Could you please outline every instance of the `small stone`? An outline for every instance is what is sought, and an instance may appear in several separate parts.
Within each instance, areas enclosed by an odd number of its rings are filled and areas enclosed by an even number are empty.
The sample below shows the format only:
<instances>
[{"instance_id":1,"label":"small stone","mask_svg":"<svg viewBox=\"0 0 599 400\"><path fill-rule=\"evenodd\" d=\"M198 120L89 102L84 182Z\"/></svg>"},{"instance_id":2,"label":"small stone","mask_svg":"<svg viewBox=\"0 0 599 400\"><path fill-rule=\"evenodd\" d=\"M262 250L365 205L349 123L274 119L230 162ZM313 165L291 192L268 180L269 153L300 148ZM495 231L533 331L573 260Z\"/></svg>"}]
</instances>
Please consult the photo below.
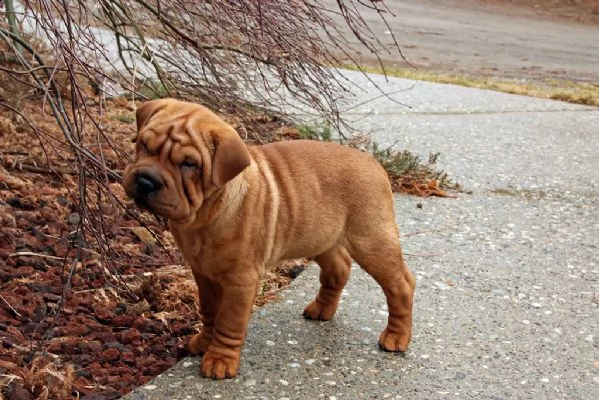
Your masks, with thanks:
<instances>
[{"instance_id":1,"label":"small stone","mask_svg":"<svg viewBox=\"0 0 599 400\"><path fill-rule=\"evenodd\" d=\"M275 346L276 344L276 343L270 340L267 340L266 343L266 345L271 346Z\"/></svg>"},{"instance_id":2,"label":"small stone","mask_svg":"<svg viewBox=\"0 0 599 400\"><path fill-rule=\"evenodd\" d=\"M72 213L68 215L67 222L72 225L76 225L79 224L80 220L80 216L79 213Z\"/></svg>"},{"instance_id":3,"label":"small stone","mask_svg":"<svg viewBox=\"0 0 599 400\"><path fill-rule=\"evenodd\" d=\"M157 389L157 385L151 384L149 384L142 387L146 390L147 390L151 391Z\"/></svg>"}]
</instances>

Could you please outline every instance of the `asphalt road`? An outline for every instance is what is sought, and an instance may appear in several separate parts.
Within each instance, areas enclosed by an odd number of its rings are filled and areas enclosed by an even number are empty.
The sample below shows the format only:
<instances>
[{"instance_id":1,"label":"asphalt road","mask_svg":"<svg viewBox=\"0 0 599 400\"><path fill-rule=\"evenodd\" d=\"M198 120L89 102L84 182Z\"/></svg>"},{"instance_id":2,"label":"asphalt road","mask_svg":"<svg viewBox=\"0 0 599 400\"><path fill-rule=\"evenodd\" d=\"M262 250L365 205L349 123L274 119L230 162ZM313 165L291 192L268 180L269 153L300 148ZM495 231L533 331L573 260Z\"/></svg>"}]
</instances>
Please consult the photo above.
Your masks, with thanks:
<instances>
[{"instance_id":1,"label":"asphalt road","mask_svg":"<svg viewBox=\"0 0 599 400\"><path fill-rule=\"evenodd\" d=\"M402 51L408 62L418 69L443 72L531 80L558 79L599 83L599 24L586 24L543 17L531 10L512 7L508 1L504 7L485 5L484 1L465 0L385 0L391 13L386 13L391 29L394 33ZM375 36L381 40L386 48L392 48L393 42L388 28L381 21L377 12L362 6L359 12L372 29ZM388 66L408 67L397 51L381 52L381 57ZM371 63L376 59L346 32L350 41L361 54L357 59ZM335 1L325 0L333 8ZM336 20L341 25L342 18L337 15Z\"/></svg>"}]
</instances>

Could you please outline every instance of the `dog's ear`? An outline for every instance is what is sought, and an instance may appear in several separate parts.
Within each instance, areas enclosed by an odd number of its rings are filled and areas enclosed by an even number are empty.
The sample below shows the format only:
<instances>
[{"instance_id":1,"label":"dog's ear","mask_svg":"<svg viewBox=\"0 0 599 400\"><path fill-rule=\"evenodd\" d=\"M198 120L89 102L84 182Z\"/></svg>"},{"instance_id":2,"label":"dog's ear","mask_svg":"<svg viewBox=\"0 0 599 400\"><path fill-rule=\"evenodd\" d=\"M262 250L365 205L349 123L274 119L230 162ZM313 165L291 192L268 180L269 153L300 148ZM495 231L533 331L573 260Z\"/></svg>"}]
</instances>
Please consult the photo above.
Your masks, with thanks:
<instances>
[{"instance_id":1,"label":"dog's ear","mask_svg":"<svg viewBox=\"0 0 599 400\"><path fill-rule=\"evenodd\" d=\"M163 99L157 99L145 102L137 108L136 114L137 130L138 133L148 122L150 118L163 109L167 106L167 102ZM137 136L133 141L134 143L137 139Z\"/></svg>"},{"instance_id":2,"label":"dog's ear","mask_svg":"<svg viewBox=\"0 0 599 400\"><path fill-rule=\"evenodd\" d=\"M217 187L221 187L240 173L251 163L250 154L244 142L239 137L235 131L232 135L220 136L216 136L214 139L215 152L212 164L212 181Z\"/></svg>"}]
</instances>

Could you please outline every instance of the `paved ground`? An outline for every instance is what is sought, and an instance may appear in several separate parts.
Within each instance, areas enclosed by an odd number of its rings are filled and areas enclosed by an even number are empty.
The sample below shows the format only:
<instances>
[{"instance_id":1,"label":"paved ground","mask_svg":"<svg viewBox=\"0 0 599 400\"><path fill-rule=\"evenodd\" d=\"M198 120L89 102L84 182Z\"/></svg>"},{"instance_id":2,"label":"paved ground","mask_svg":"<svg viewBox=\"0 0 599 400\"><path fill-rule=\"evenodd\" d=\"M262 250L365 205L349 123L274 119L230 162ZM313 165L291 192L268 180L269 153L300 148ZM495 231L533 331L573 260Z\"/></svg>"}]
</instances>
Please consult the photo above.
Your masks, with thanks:
<instances>
[{"instance_id":1,"label":"paved ground","mask_svg":"<svg viewBox=\"0 0 599 400\"><path fill-rule=\"evenodd\" d=\"M418 279L414 342L405 357L379 352L375 343L386 318L384 298L374 282L356 267L336 318L327 324L304 321L299 314L317 289L317 267L306 270L280 298L254 314L238 378L219 382L198 378L198 358L188 359L124 399L425 399L448 398L485 399L594 399L599 397L599 184L599 109L445 85L375 77L374 81L388 92L400 91L393 97L413 108L407 108L386 98L360 104L378 95L373 83L356 74L347 73L364 90L345 113L359 130L371 132L380 143L413 150L425 157L431 152L441 152L440 166L473 193L459 195L458 199L396 197L396 211L407 259ZM551 77L598 82L598 26L534 18L528 11L490 12L477 1L425 1L386 2L399 14L393 25L407 59L424 69L532 79ZM379 26L374 31L384 37L386 28ZM396 56L385 60L392 64L399 62Z\"/></svg>"},{"instance_id":2,"label":"paved ground","mask_svg":"<svg viewBox=\"0 0 599 400\"><path fill-rule=\"evenodd\" d=\"M488 0L385 0L395 18L389 18L389 24L407 60L420 70L530 80L555 79L599 83L599 24L591 6L571 5L561 8L554 12L548 12L530 7L521 7L522 1ZM387 47L392 48L393 42L388 27L381 23L379 14L363 6L359 12L372 28L374 33ZM403 67L407 66L396 51L380 54L386 65ZM362 51L361 61L371 62L375 59L367 51ZM358 41L348 34L349 41L359 49ZM567 15L575 16L588 22L578 22ZM334 7L335 0L326 0L328 4Z\"/></svg>"},{"instance_id":3,"label":"paved ground","mask_svg":"<svg viewBox=\"0 0 599 400\"><path fill-rule=\"evenodd\" d=\"M383 297L373 280L355 268L336 319L325 324L302 320L300 313L317 288L317 267L309 269L281 294L281 301L269 304L253 316L239 378L219 382L198 378L198 358L188 359L124 399L400 399L466 398L471 399L599 399L599 256L599 110L562 103L439 84L373 77L389 91L413 87L396 95L397 99L412 106L410 110L384 98L352 109L346 113L359 128L371 130L380 143L394 144L423 154L441 151L441 167L474 192L454 199L396 197L397 220L401 229L406 257L418 280L413 344L405 357L377 351L376 340L387 316ZM357 103L377 94L359 74L349 73L349 77L366 90Z\"/></svg>"}]
</instances>

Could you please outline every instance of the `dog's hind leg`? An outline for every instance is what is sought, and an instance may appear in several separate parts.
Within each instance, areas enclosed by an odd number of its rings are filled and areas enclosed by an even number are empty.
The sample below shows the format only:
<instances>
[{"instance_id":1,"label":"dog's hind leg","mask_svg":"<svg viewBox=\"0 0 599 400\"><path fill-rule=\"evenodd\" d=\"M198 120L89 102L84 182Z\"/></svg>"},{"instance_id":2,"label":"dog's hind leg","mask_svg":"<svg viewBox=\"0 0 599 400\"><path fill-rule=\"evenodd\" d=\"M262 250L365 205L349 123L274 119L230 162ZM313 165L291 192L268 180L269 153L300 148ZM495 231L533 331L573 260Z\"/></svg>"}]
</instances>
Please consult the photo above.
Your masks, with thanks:
<instances>
[{"instance_id":1,"label":"dog's hind leg","mask_svg":"<svg viewBox=\"0 0 599 400\"><path fill-rule=\"evenodd\" d=\"M339 302L342 290L349 278L352 260L347 250L339 245L337 245L315 257L314 259L321 268L320 277L321 286L315 299L311 303L307 305L303 313L304 317L308 319L326 321L331 319L335 313Z\"/></svg>"},{"instance_id":2,"label":"dog's hind leg","mask_svg":"<svg viewBox=\"0 0 599 400\"><path fill-rule=\"evenodd\" d=\"M413 297L416 281L404 262L401 247L394 229L382 230L390 234L374 235L352 241L350 249L350 254L359 265L376 280L383 290L386 297L389 313L387 326L381 334L379 340L379 345L383 350L395 352L403 352L407 350L411 338L412 326Z\"/></svg>"}]
</instances>

